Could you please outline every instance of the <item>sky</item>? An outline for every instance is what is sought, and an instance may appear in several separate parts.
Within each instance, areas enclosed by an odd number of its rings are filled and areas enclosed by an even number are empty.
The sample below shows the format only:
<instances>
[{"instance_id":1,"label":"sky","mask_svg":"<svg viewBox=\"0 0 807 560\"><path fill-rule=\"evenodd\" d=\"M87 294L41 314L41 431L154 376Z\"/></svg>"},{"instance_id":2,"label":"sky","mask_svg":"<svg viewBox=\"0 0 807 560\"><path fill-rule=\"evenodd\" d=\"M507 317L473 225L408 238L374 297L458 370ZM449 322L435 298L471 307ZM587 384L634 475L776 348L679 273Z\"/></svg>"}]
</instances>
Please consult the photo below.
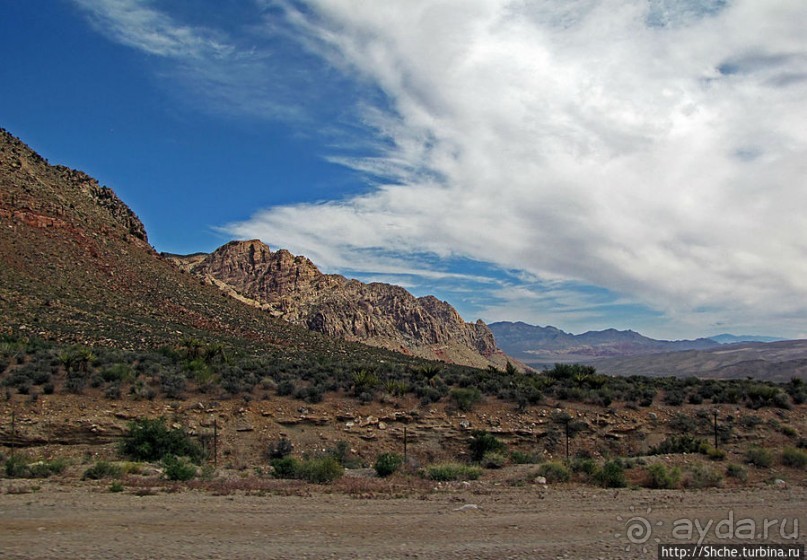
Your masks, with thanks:
<instances>
[{"instance_id":1,"label":"sky","mask_svg":"<svg viewBox=\"0 0 807 560\"><path fill-rule=\"evenodd\" d=\"M81 169L113 189L141 216L156 250L176 253L209 252L231 239L253 239L309 257L325 272L402 285L418 296L432 294L453 304L467 321L522 321L577 333L608 328L632 329L654 338L677 339L729 333L807 338L807 4L802 0L29 0L4 2L0 25L0 124L52 162Z\"/></svg>"}]
</instances>

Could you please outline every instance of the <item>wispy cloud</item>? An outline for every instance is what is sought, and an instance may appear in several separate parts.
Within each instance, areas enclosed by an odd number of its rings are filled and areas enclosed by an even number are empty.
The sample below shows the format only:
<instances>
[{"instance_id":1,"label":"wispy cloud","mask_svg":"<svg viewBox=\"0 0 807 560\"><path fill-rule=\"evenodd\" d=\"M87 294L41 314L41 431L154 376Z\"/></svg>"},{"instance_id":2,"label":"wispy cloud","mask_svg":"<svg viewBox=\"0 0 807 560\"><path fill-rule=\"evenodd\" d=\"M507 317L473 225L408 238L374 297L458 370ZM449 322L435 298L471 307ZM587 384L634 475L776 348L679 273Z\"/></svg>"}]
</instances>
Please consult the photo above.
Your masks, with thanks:
<instances>
[{"instance_id":1,"label":"wispy cloud","mask_svg":"<svg viewBox=\"0 0 807 560\"><path fill-rule=\"evenodd\" d=\"M74 0L75 4L84 9L88 13L91 24L101 33L120 43L154 55L171 58L205 60L212 58L230 58L235 50L225 37L213 30L179 24L166 15L154 9L141 0Z\"/></svg>"}]
</instances>

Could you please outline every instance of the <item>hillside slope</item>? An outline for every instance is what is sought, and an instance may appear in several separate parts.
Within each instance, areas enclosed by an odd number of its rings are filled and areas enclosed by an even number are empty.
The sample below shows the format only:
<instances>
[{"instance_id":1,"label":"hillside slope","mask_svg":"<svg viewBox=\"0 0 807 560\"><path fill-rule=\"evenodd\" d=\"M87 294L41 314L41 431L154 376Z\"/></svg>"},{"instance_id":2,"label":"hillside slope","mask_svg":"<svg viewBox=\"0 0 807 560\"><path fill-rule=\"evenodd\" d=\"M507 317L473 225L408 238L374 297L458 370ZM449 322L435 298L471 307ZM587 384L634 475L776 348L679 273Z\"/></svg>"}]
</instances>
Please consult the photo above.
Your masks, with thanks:
<instances>
[{"instance_id":1,"label":"hillside slope","mask_svg":"<svg viewBox=\"0 0 807 560\"><path fill-rule=\"evenodd\" d=\"M153 250L140 219L110 190L80 171L52 165L7 131L0 132L0 334L34 335L55 340L130 348L152 347L174 343L185 337L195 337L292 355L315 354L365 356L369 359L399 359L363 345L348 344L312 333L222 295L219 290L185 274Z\"/></svg>"},{"instance_id":2,"label":"hillside slope","mask_svg":"<svg viewBox=\"0 0 807 560\"><path fill-rule=\"evenodd\" d=\"M274 316L323 334L417 356L479 367L491 365L503 367L508 359L497 349L493 335L483 322L465 323L452 306L431 296L417 298L401 287L382 283L363 283L340 275L324 274L307 258L293 255L285 250L273 251L259 240L229 242L209 255L167 256L185 270L220 288L233 297L261 308Z\"/></svg>"}]
</instances>

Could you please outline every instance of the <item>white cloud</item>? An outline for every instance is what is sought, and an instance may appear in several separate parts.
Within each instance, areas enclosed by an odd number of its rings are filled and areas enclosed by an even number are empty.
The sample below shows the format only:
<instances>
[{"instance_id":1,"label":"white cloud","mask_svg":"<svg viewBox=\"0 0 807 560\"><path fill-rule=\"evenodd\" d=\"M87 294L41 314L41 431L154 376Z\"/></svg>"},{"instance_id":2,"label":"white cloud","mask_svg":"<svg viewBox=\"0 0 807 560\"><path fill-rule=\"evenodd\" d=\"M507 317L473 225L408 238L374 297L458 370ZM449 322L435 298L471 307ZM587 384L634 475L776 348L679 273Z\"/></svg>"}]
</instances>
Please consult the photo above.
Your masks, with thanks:
<instances>
[{"instance_id":1,"label":"white cloud","mask_svg":"<svg viewBox=\"0 0 807 560\"><path fill-rule=\"evenodd\" d=\"M626 0L531 3L481 0L366 3L338 0L310 1L312 12L300 27L327 57L381 88L390 104L364 113L384 143L375 158L340 159L349 166L396 180L360 197L321 204L271 208L229 229L238 234L264 235L339 266L355 263L356 252L376 248L471 258L547 278L560 278L602 287L666 314L671 321L691 327L689 315L704 320L803 333L802 317L807 311L806 175L807 162L807 37L803 32L807 6L803 1L704 3L659 0L651 3Z\"/></svg>"}]
</instances>

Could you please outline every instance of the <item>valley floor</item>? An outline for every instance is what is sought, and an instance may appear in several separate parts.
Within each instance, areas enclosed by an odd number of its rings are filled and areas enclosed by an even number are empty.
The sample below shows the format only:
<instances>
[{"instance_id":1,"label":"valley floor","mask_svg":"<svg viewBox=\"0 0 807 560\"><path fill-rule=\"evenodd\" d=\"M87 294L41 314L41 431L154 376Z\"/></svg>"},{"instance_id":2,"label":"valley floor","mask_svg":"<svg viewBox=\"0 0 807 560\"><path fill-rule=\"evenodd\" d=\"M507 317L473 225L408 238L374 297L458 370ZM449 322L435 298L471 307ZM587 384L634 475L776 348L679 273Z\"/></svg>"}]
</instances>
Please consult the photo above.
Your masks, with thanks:
<instances>
[{"instance_id":1,"label":"valley floor","mask_svg":"<svg viewBox=\"0 0 807 560\"><path fill-rule=\"evenodd\" d=\"M307 486L301 496L236 492L225 496L198 490L160 491L147 495L108 492L107 487L84 483L74 486L46 480L36 492L14 493L10 481L4 481L5 489L0 495L0 557L7 559L228 559L435 559L657 558L657 543L684 544L681 532L689 524L697 541L697 522L708 529L705 543L804 543L807 526L807 489L799 486L781 487L765 486L697 491L629 489L607 490L574 485L497 487L482 483L459 484L398 496L358 497ZM715 531L720 523L723 530L736 529L735 541L728 541ZM749 522L755 523L757 535L752 541L746 538ZM762 535L767 520L769 535Z\"/></svg>"}]
</instances>

